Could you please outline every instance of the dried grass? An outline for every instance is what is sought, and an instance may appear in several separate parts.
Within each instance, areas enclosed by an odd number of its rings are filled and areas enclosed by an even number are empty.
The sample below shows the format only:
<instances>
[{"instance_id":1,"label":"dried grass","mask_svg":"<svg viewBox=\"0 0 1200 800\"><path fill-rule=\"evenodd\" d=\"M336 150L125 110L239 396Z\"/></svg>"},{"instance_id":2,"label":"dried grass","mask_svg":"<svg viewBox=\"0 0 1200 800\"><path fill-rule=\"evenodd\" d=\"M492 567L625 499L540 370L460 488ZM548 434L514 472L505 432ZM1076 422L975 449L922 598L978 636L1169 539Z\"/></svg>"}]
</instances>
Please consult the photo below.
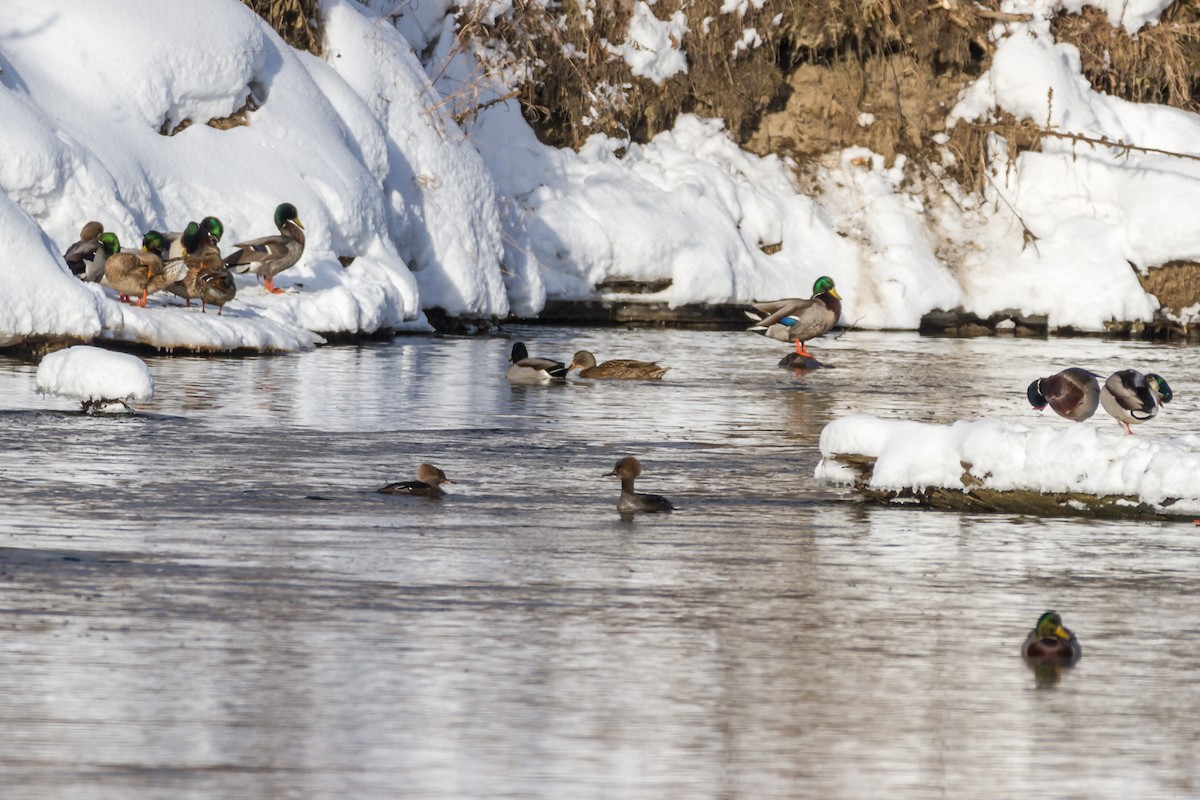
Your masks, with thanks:
<instances>
[{"instance_id":1,"label":"dried grass","mask_svg":"<svg viewBox=\"0 0 1200 800\"><path fill-rule=\"evenodd\" d=\"M323 54L322 22L319 11L319 0L241 0L272 26L288 44L298 49L305 50L319 56Z\"/></svg>"}]
</instances>

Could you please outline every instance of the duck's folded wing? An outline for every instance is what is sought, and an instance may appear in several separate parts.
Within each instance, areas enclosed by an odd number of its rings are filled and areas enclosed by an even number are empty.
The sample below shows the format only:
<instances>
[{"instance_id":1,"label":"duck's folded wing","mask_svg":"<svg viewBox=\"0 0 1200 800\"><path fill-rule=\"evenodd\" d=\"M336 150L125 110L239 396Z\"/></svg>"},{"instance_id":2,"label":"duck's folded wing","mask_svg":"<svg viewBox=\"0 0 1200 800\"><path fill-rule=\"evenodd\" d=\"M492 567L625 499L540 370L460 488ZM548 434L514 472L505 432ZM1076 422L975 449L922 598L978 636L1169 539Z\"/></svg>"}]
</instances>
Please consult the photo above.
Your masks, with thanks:
<instances>
[{"instance_id":1,"label":"duck's folded wing","mask_svg":"<svg viewBox=\"0 0 1200 800\"><path fill-rule=\"evenodd\" d=\"M773 304L778 306L769 311L769 315L759 321L758 325L765 327L778 323L789 317L799 317L814 306L815 301L809 300L791 300L787 301L777 301ZM754 306L760 310L767 311L769 310L759 305Z\"/></svg>"}]
</instances>

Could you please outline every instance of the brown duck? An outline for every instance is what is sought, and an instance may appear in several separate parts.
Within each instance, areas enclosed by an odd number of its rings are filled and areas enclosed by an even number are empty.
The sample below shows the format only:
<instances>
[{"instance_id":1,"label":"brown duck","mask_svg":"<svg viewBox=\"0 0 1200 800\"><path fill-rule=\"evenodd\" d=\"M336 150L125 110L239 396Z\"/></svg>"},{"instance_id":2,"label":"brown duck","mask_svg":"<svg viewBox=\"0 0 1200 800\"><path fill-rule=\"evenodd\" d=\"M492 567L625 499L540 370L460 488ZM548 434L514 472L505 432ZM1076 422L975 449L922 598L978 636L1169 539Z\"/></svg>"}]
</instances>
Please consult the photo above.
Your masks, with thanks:
<instances>
[{"instance_id":1,"label":"brown duck","mask_svg":"<svg viewBox=\"0 0 1200 800\"><path fill-rule=\"evenodd\" d=\"M653 362L625 359L609 360L599 364L592 353L584 349L575 353L569 369L579 369L578 377L593 379L658 380L670 368L662 367Z\"/></svg>"}]
</instances>

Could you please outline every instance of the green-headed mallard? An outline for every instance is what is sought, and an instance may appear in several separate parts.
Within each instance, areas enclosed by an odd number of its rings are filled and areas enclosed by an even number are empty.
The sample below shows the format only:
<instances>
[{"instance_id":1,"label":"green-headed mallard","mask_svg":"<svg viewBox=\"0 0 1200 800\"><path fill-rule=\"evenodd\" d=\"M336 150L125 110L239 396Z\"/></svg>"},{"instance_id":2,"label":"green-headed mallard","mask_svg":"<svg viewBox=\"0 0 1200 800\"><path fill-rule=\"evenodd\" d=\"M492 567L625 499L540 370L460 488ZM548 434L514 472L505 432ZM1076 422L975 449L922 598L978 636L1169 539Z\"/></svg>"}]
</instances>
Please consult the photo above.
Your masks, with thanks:
<instances>
[{"instance_id":1,"label":"green-headed mallard","mask_svg":"<svg viewBox=\"0 0 1200 800\"><path fill-rule=\"evenodd\" d=\"M162 246L161 238L154 240L151 232L147 234L151 241L144 239L142 251L122 250L116 234L104 231L99 238L106 254L105 267L105 280L110 287L116 290L123 301L128 301L134 295L141 295L136 304L140 307L145 307L148 296L164 289L181 278L185 269L183 262L170 262L166 265L153 250Z\"/></svg>"},{"instance_id":2,"label":"green-headed mallard","mask_svg":"<svg viewBox=\"0 0 1200 800\"><path fill-rule=\"evenodd\" d=\"M1046 611L1039 618L1035 626L1026 637L1022 647L1022 656L1031 662L1064 666L1070 666L1077 662L1083 653L1074 634L1063 626L1061 616L1053 611Z\"/></svg>"},{"instance_id":3,"label":"green-headed mallard","mask_svg":"<svg viewBox=\"0 0 1200 800\"><path fill-rule=\"evenodd\" d=\"M170 232L163 235L169 246L164 256L164 260L181 258L188 253L196 254L203 247L210 247L219 252L219 243L224 233L224 226L220 219L214 216L206 216L198 223L191 221L184 232ZM185 246L182 236L189 230L194 230L197 239L189 251Z\"/></svg>"},{"instance_id":4,"label":"green-headed mallard","mask_svg":"<svg viewBox=\"0 0 1200 800\"><path fill-rule=\"evenodd\" d=\"M796 354L809 355L805 342L829 331L837 323L842 311L841 299L836 290L833 279L823 275L815 281L811 299L796 298L752 303L753 311L747 311L746 315L757 322L749 330L780 341L796 343Z\"/></svg>"},{"instance_id":5,"label":"green-headed mallard","mask_svg":"<svg viewBox=\"0 0 1200 800\"><path fill-rule=\"evenodd\" d=\"M511 366L507 370L505 374L508 381L516 383L542 383L565 380L570 367L561 362L543 358L531 357L524 343L518 342L513 345L510 357Z\"/></svg>"},{"instance_id":6,"label":"green-headed mallard","mask_svg":"<svg viewBox=\"0 0 1200 800\"><path fill-rule=\"evenodd\" d=\"M575 353L569 369L579 369L579 377L593 379L659 380L668 369L652 362L625 359L609 360L599 364L592 353L584 349Z\"/></svg>"},{"instance_id":7,"label":"green-headed mallard","mask_svg":"<svg viewBox=\"0 0 1200 800\"><path fill-rule=\"evenodd\" d=\"M274 220L280 233L236 244L236 250L225 259L225 264L236 273L249 272L264 278L264 288L270 293L284 293L273 284L275 276L295 265L304 252L305 236L295 206L290 203L282 203L275 209Z\"/></svg>"},{"instance_id":8,"label":"green-headed mallard","mask_svg":"<svg viewBox=\"0 0 1200 800\"><path fill-rule=\"evenodd\" d=\"M416 481L391 483L378 489L378 493L411 495L432 498L439 498L446 494L441 488L442 483L455 483L446 476L442 470L428 463L421 463L418 468Z\"/></svg>"},{"instance_id":9,"label":"green-headed mallard","mask_svg":"<svg viewBox=\"0 0 1200 800\"><path fill-rule=\"evenodd\" d=\"M1094 414L1100 399L1100 387L1095 374L1085 369L1072 367L1045 378L1035 380L1027 387L1027 398L1035 410L1042 411L1047 405L1058 415L1077 422L1088 419Z\"/></svg>"},{"instance_id":10,"label":"green-headed mallard","mask_svg":"<svg viewBox=\"0 0 1200 800\"><path fill-rule=\"evenodd\" d=\"M1127 433L1132 434L1131 424L1140 424L1152 419L1162 405L1171 401L1173 393L1165 379L1154 373L1144 375L1132 368L1114 373L1108 377L1100 394L1100 401L1105 410L1115 419L1126 427Z\"/></svg>"},{"instance_id":11,"label":"green-headed mallard","mask_svg":"<svg viewBox=\"0 0 1200 800\"><path fill-rule=\"evenodd\" d=\"M99 236L104 232L103 225L97 221L89 221L81 228L79 240L70 246L63 255L64 259L73 275L90 282L99 282L104 275L104 264L106 253L99 240Z\"/></svg>"},{"instance_id":12,"label":"green-headed mallard","mask_svg":"<svg viewBox=\"0 0 1200 800\"><path fill-rule=\"evenodd\" d=\"M668 499L660 495L643 493L637 493L634 488L634 480L641 475L641 465L637 458L630 456L619 459L611 472L603 474L606 476L618 476L621 480L621 491L618 501L618 511L623 514L629 514L641 512L669 512L675 509Z\"/></svg>"}]
</instances>

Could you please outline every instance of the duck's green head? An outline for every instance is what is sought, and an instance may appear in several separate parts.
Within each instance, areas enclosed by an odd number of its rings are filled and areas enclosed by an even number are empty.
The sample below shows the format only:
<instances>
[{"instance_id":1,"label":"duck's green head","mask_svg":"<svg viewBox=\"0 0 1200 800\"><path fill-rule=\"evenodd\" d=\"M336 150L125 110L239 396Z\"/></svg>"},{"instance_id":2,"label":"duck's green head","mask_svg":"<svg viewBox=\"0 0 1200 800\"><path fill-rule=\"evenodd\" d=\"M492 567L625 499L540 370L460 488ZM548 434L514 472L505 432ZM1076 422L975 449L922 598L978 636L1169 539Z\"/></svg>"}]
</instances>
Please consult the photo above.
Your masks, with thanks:
<instances>
[{"instance_id":1,"label":"duck's green head","mask_svg":"<svg viewBox=\"0 0 1200 800\"><path fill-rule=\"evenodd\" d=\"M1165 380L1160 376L1153 373L1145 375L1147 383L1153 391L1157 393L1162 403L1169 403L1173 398L1173 392Z\"/></svg>"},{"instance_id":2,"label":"duck's green head","mask_svg":"<svg viewBox=\"0 0 1200 800\"><path fill-rule=\"evenodd\" d=\"M303 230L303 226L298 217L298 212L295 206L290 203L283 203L276 207L274 218L277 228L282 229L287 222L293 222Z\"/></svg>"},{"instance_id":3,"label":"duck's green head","mask_svg":"<svg viewBox=\"0 0 1200 800\"><path fill-rule=\"evenodd\" d=\"M1041 411L1046 407L1047 402L1040 388L1040 378L1031 382L1027 389L1027 398L1035 410Z\"/></svg>"},{"instance_id":4,"label":"duck's green head","mask_svg":"<svg viewBox=\"0 0 1200 800\"><path fill-rule=\"evenodd\" d=\"M839 300L841 299L835 288L835 284L833 279L827 276L821 276L815 282L813 286L813 297L826 293Z\"/></svg>"},{"instance_id":5,"label":"duck's green head","mask_svg":"<svg viewBox=\"0 0 1200 800\"><path fill-rule=\"evenodd\" d=\"M1065 641L1069 641L1071 637L1070 632L1063 626L1061 617L1057 612L1051 611L1046 611L1039 617L1036 628L1036 633L1039 638L1056 638Z\"/></svg>"},{"instance_id":6,"label":"duck's green head","mask_svg":"<svg viewBox=\"0 0 1200 800\"><path fill-rule=\"evenodd\" d=\"M160 232L151 229L144 234L142 242L142 250L148 252L160 255L165 247L165 240L163 236Z\"/></svg>"},{"instance_id":7,"label":"duck's green head","mask_svg":"<svg viewBox=\"0 0 1200 800\"><path fill-rule=\"evenodd\" d=\"M200 225L201 230L210 235L218 243L222 237L224 232L223 222L214 216L207 216L201 220Z\"/></svg>"},{"instance_id":8,"label":"duck's green head","mask_svg":"<svg viewBox=\"0 0 1200 800\"><path fill-rule=\"evenodd\" d=\"M105 251L106 255L111 256L119 252L121 248L117 235L111 232L105 231L99 235L98 240Z\"/></svg>"},{"instance_id":9,"label":"duck's green head","mask_svg":"<svg viewBox=\"0 0 1200 800\"><path fill-rule=\"evenodd\" d=\"M186 227L180 238L181 245L187 254L194 254L200 247L202 232L200 225L194 221L190 221Z\"/></svg>"}]
</instances>

